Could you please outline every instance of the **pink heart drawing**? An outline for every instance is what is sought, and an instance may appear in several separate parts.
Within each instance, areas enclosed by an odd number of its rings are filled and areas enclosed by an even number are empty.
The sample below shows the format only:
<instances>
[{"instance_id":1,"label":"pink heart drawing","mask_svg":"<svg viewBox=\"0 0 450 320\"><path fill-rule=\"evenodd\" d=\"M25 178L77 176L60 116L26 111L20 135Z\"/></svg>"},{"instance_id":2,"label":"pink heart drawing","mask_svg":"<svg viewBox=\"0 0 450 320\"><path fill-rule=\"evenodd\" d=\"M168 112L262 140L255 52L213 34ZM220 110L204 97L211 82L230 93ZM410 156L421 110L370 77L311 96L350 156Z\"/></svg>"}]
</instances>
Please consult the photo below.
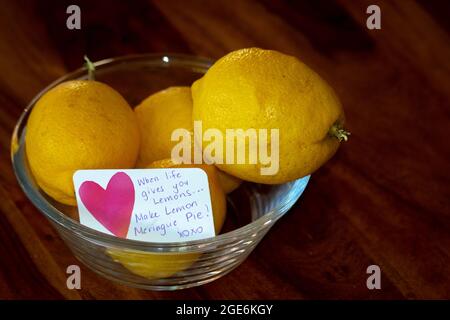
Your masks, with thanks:
<instances>
[{"instance_id":1,"label":"pink heart drawing","mask_svg":"<svg viewBox=\"0 0 450 320\"><path fill-rule=\"evenodd\" d=\"M87 209L105 228L118 237L126 238L130 223L135 200L135 192L133 183L129 176L123 172L118 172L111 177L105 190L98 183L91 181L84 181L79 188L79 195L81 200Z\"/></svg>"}]
</instances>

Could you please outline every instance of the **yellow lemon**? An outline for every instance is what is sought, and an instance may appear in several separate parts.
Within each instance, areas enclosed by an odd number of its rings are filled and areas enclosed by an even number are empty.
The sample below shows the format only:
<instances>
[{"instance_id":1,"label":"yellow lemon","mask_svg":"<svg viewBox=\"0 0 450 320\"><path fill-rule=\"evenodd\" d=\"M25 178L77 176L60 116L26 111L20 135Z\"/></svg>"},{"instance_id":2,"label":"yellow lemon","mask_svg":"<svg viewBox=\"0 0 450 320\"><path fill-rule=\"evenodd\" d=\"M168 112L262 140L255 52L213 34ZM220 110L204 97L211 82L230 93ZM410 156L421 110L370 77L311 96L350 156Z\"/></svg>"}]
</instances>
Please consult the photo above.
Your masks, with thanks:
<instances>
[{"instance_id":1,"label":"yellow lemon","mask_svg":"<svg viewBox=\"0 0 450 320\"><path fill-rule=\"evenodd\" d=\"M331 158L338 148L340 140L347 138L348 133L343 130L344 116L341 104L333 89L315 72L296 58L276 51L252 48L231 52L217 61L204 76L192 85L193 109L193 121L201 120L203 131L212 128L218 129L225 137L226 129L242 129L244 133L250 128L260 132L267 129L268 143L264 145L259 144L257 149L265 147L269 154L278 147L279 162L267 164L259 158L254 162L216 164L220 169L236 177L253 182L274 184L286 182L310 174ZM246 154L251 150L248 138L245 142ZM279 139L272 133L271 129L278 129ZM261 168L269 168L269 174L262 174ZM203 139L196 134L196 139ZM203 140L203 144L209 143Z\"/></svg>"},{"instance_id":2,"label":"yellow lemon","mask_svg":"<svg viewBox=\"0 0 450 320\"><path fill-rule=\"evenodd\" d=\"M153 94L147 98L134 109L138 120L141 137L141 143L137 166L142 167L149 163L171 157L172 148L179 142L171 141L172 131L182 128L188 130L192 136L193 125L192 122L192 104L191 91L190 87L171 87ZM227 194L240 186L241 180L219 171L219 181ZM191 139L192 146L191 151L191 161L193 158L194 146L192 137Z\"/></svg>"},{"instance_id":3,"label":"yellow lemon","mask_svg":"<svg viewBox=\"0 0 450 320\"><path fill-rule=\"evenodd\" d=\"M122 96L116 91L107 85L100 82L88 80L76 80L62 83L50 90L41 97L32 110L27 123L26 138L25 143L27 156L32 173L37 183L49 196L62 203L76 206L72 177L75 171L81 169L102 169L131 168L135 165L139 148L139 132L135 116L131 108Z\"/></svg>"},{"instance_id":4,"label":"yellow lemon","mask_svg":"<svg viewBox=\"0 0 450 320\"><path fill-rule=\"evenodd\" d=\"M132 273L148 279L158 279L167 278L190 267L201 255L197 253L150 253L127 250L108 249L107 252L115 261L121 264Z\"/></svg>"},{"instance_id":5,"label":"yellow lemon","mask_svg":"<svg viewBox=\"0 0 450 320\"><path fill-rule=\"evenodd\" d=\"M108 253L111 257L133 273L143 277L152 279L167 278L190 267L202 254L196 253L149 253L143 252L108 249ZM226 197L219 182L217 174L218 169L214 166L210 165L183 165L185 164L176 165L169 159L165 159L151 163L149 168L168 168L172 167L183 168L201 168L207 173L214 219L214 224L216 235L220 232L226 217Z\"/></svg>"},{"instance_id":6,"label":"yellow lemon","mask_svg":"<svg viewBox=\"0 0 450 320\"><path fill-rule=\"evenodd\" d=\"M241 185L242 181L242 180L238 178L224 172L220 170L217 170L219 182L223 189L226 194L230 193L236 189Z\"/></svg>"},{"instance_id":7,"label":"yellow lemon","mask_svg":"<svg viewBox=\"0 0 450 320\"><path fill-rule=\"evenodd\" d=\"M170 158L172 148L178 143L175 141L171 141L172 132L177 129L183 128L191 132L192 128L192 104L191 91L189 87L171 87L151 95L135 108L135 112L138 120L141 137L141 143L137 166L141 167L155 161Z\"/></svg>"}]
</instances>

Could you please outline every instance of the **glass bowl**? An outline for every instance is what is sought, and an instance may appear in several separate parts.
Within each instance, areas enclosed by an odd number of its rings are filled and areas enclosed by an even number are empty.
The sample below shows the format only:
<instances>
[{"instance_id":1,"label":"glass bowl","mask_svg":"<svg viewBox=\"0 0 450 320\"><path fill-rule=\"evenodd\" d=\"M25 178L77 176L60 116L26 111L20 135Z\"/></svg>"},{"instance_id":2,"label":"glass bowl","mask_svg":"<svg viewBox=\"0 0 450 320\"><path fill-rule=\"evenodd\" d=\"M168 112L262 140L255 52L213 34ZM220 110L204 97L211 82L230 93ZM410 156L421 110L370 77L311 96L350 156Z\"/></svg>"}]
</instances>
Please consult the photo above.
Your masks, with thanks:
<instances>
[{"instance_id":1,"label":"glass bowl","mask_svg":"<svg viewBox=\"0 0 450 320\"><path fill-rule=\"evenodd\" d=\"M280 185L265 185L245 183L227 197L228 202L227 219L221 234L214 237L201 240L176 243L151 243L118 238L81 225L77 220L77 208L63 205L49 198L36 184L30 172L25 153L24 143L27 119L36 101L47 91L61 82L74 79L87 79L87 72L84 67L60 78L37 95L26 108L18 121L13 134L11 152L12 162L17 179L27 197L48 219L77 258L94 271L107 278L131 286L153 290L172 290L186 288L205 284L225 275L237 266L247 257L276 221L288 211L301 195L309 180L310 176ZM103 60L96 63L96 79L108 84L120 92L133 107L149 95L170 86L190 86L193 81L201 77L214 62L210 59L174 54L145 54Z\"/></svg>"}]
</instances>

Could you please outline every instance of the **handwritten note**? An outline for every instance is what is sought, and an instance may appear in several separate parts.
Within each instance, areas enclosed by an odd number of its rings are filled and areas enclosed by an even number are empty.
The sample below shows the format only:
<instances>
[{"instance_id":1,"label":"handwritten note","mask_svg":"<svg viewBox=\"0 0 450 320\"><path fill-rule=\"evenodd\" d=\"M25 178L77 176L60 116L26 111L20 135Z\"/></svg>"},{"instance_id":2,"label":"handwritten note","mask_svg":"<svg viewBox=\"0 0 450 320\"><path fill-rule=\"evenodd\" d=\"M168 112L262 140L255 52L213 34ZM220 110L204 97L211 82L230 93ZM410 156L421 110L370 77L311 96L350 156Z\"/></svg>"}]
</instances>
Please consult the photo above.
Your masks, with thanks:
<instances>
[{"instance_id":1,"label":"handwritten note","mask_svg":"<svg viewBox=\"0 0 450 320\"><path fill-rule=\"evenodd\" d=\"M200 239L215 236L213 216L207 174L199 168L163 168L157 169L97 170L78 170L73 177L80 219L80 223L102 232L130 239L153 242L181 242Z\"/></svg>"}]
</instances>

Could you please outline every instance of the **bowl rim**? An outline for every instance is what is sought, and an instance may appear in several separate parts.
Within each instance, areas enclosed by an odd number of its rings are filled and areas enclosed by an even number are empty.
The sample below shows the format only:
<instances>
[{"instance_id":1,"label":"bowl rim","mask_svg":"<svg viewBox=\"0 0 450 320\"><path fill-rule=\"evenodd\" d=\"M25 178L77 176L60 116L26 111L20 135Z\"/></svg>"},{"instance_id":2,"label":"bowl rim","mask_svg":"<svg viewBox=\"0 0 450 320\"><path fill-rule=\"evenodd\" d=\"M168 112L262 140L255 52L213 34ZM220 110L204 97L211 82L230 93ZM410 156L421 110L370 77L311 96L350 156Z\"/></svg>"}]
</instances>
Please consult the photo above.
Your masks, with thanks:
<instances>
[{"instance_id":1,"label":"bowl rim","mask_svg":"<svg viewBox=\"0 0 450 320\"><path fill-rule=\"evenodd\" d=\"M285 196L291 200L268 211L257 219L245 225L225 233L219 234L213 237L174 243L168 242L150 242L121 238L101 232L86 226L66 215L47 201L33 180L27 165L23 166L22 162L26 162L26 158L24 146L24 132L26 124L25 120L39 98L49 90L62 82L71 79L87 78L87 67L81 67L60 77L41 90L28 104L20 116L14 128L11 140L11 159L16 179L27 197L37 209L53 222L87 240L105 246L133 250L156 252L186 251L187 252L203 250L228 242L238 240L243 241L245 235L260 231L270 226L290 209L302 194L308 183L310 175L286 183L293 184L288 192L292 192L301 183L303 190L293 197ZM98 70L118 63L137 62L143 60L150 62L152 66L165 67L175 66L180 63L184 66L188 64L201 68L209 68L215 61L211 59L191 55L172 53L151 53L147 54L135 54L103 59L93 63Z\"/></svg>"}]
</instances>

